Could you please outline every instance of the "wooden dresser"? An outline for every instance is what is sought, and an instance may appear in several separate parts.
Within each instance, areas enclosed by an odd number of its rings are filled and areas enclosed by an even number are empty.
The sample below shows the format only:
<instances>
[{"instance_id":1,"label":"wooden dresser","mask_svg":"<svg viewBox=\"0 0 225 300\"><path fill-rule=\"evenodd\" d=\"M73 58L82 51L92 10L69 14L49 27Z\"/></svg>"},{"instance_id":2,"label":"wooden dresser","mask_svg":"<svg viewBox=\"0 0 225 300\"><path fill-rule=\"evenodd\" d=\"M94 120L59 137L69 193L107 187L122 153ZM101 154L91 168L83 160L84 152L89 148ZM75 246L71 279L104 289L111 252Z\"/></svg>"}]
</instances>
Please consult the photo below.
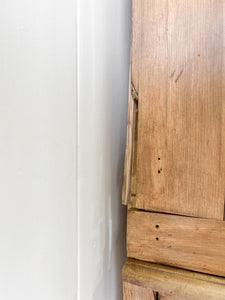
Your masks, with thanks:
<instances>
[{"instance_id":1,"label":"wooden dresser","mask_svg":"<svg viewBox=\"0 0 225 300\"><path fill-rule=\"evenodd\" d=\"M190 300L225 299L225 117L225 0L133 0L132 16L132 40L126 152L122 202L128 206L127 223L127 254L129 258L123 269L124 300L162 299L167 300Z\"/></svg>"}]
</instances>

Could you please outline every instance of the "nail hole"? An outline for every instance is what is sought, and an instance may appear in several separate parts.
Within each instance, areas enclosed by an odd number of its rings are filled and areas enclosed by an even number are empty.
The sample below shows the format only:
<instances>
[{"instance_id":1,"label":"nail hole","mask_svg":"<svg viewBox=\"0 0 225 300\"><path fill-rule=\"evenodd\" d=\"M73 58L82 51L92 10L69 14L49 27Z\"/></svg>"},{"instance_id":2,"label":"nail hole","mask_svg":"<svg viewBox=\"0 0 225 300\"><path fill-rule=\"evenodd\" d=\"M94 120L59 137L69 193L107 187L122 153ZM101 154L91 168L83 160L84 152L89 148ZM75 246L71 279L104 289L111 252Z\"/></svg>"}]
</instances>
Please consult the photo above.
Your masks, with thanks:
<instances>
[{"instance_id":1,"label":"nail hole","mask_svg":"<svg viewBox=\"0 0 225 300\"><path fill-rule=\"evenodd\" d=\"M158 169L158 173L161 173L160 169L159 171Z\"/></svg>"},{"instance_id":2,"label":"nail hole","mask_svg":"<svg viewBox=\"0 0 225 300\"><path fill-rule=\"evenodd\" d=\"M159 228L159 225L155 225L156 228Z\"/></svg>"},{"instance_id":3,"label":"nail hole","mask_svg":"<svg viewBox=\"0 0 225 300\"><path fill-rule=\"evenodd\" d=\"M158 160L160 160L160 157L158 157Z\"/></svg>"},{"instance_id":4,"label":"nail hole","mask_svg":"<svg viewBox=\"0 0 225 300\"><path fill-rule=\"evenodd\" d=\"M157 236L156 238L157 242L159 239Z\"/></svg>"}]
</instances>

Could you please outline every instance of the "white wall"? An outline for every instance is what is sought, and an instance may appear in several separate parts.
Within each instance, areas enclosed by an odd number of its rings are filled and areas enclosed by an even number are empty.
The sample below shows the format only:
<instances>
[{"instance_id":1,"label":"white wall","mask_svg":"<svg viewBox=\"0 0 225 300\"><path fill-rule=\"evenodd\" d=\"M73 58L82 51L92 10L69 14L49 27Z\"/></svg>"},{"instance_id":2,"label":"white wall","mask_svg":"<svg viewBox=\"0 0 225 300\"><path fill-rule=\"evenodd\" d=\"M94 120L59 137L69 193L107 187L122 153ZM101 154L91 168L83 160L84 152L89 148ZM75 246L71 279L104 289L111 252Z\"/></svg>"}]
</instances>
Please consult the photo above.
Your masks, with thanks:
<instances>
[{"instance_id":1,"label":"white wall","mask_svg":"<svg viewBox=\"0 0 225 300\"><path fill-rule=\"evenodd\" d=\"M76 229L75 190L75 166L76 100L75 79L76 4L75 0L0 0L0 300L70 300L75 299L75 259L76 255L75 238Z\"/></svg>"},{"instance_id":2,"label":"white wall","mask_svg":"<svg viewBox=\"0 0 225 300\"><path fill-rule=\"evenodd\" d=\"M0 300L116 300L121 298L121 269L125 259L125 208L121 206L121 190L125 141L128 81L131 0L41 0L37 1L23 0L0 0L0 208Z\"/></svg>"},{"instance_id":3,"label":"white wall","mask_svg":"<svg viewBox=\"0 0 225 300\"><path fill-rule=\"evenodd\" d=\"M131 0L78 0L78 7L78 135L78 228L79 238L78 273L79 277L78 288L78 300L116 300L122 299L121 290L121 269L125 259L125 209L121 204L121 188L123 176L123 165L125 146L129 60L131 5Z\"/></svg>"}]
</instances>

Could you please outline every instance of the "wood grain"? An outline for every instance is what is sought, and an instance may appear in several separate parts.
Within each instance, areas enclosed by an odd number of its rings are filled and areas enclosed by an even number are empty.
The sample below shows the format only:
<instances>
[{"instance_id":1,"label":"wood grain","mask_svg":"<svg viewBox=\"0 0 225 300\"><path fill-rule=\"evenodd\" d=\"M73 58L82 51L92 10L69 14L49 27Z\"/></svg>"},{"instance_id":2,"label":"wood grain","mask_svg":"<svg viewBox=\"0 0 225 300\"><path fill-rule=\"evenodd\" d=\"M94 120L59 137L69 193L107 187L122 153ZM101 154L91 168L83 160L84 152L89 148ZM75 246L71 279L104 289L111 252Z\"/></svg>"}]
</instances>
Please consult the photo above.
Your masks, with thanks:
<instances>
[{"instance_id":1,"label":"wood grain","mask_svg":"<svg viewBox=\"0 0 225 300\"><path fill-rule=\"evenodd\" d=\"M127 218L127 255L132 258L174 266L192 270L221 276L225 276L225 222L221 221L172 215L129 210Z\"/></svg>"},{"instance_id":2,"label":"wood grain","mask_svg":"<svg viewBox=\"0 0 225 300\"><path fill-rule=\"evenodd\" d=\"M186 300L187 298L185 299L183 296L182 298L178 296L173 295L166 293L159 293L158 300Z\"/></svg>"},{"instance_id":3,"label":"wood grain","mask_svg":"<svg viewBox=\"0 0 225 300\"><path fill-rule=\"evenodd\" d=\"M123 300L185 300L185 298L174 295L174 293L160 293L152 291L152 289L151 289L134 284L127 282L123 282Z\"/></svg>"},{"instance_id":4,"label":"wood grain","mask_svg":"<svg viewBox=\"0 0 225 300\"><path fill-rule=\"evenodd\" d=\"M134 144L135 136L136 120L136 116L137 104L131 92L132 90L132 84L130 80L129 89L129 103L128 107L127 126L126 148L125 157L124 170L124 174L122 192L122 204L127 205L129 204L131 197L131 184L132 174L133 162Z\"/></svg>"},{"instance_id":5,"label":"wood grain","mask_svg":"<svg viewBox=\"0 0 225 300\"><path fill-rule=\"evenodd\" d=\"M159 292L159 299L168 300L225 300L225 279L219 277L207 275L165 266L128 259L128 260L124 266L122 274L123 282L128 282L131 284L153 290Z\"/></svg>"},{"instance_id":6,"label":"wood grain","mask_svg":"<svg viewBox=\"0 0 225 300\"><path fill-rule=\"evenodd\" d=\"M123 285L123 300L155 300L155 298L152 290L147 288L132 284L128 282L124 282Z\"/></svg>"},{"instance_id":7,"label":"wood grain","mask_svg":"<svg viewBox=\"0 0 225 300\"><path fill-rule=\"evenodd\" d=\"M135 88L138 93L139 89L139 72L141 64L141 29L142 31L141 25L141 17L140 19L141 13L141 6L142 4L140 0L132 0L132 28L131 49L131 81Z\"/></svg>"},{"instance_id":8,"label":"wood grain","mask_svg":"<svg viewBox=\"0 0 225 300\"><path fill-rule=\"evenodd\" d=\"M136 207L141 209L223 220L224 216L225 174L225 21L225 0L160 0L139 0L139 17L134 17L142 21L136 25L141 39L139 45L141 58L139 66L135 65L138 76L138 91L139 95L138 114L137 182L137 200Z\"/></svg>"}]
</instances>

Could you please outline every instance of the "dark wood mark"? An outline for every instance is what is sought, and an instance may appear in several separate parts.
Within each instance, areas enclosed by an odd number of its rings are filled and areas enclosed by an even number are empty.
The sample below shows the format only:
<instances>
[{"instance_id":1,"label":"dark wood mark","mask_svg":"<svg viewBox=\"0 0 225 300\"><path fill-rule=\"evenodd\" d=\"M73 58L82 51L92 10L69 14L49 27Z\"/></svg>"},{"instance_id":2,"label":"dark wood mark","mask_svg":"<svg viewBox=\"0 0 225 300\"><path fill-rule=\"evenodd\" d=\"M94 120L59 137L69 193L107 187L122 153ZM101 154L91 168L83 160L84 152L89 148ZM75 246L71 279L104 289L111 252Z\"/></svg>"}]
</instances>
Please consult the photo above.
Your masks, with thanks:
<instances>
[{"instance_id":1,"label":"dark wood mark","mask_svg":"<svg viewBox=\"0 0 225 300\"><path fill-rule=\"evenodd\" d=\"M175 73L175 69L170 76L171 79L174 75Z\"/></svg>"},{"instance_id":2,"label":"dark wood mark","mask_svg":"<svg viewBox=\"0 0 225 300\"><path fill-rule=\"evenodd\" d=\"M138 101L138 93L136 89L135 88L134 84L131 82L131 92L132 98L136 101Z\"/></svg>"},{"instance_id":3,"label":"dark wood mark","mask_svg":"<svg viewBox=\"0 0 225 300\"><path fill-rule=\"evenodd\" d=\"M177 83L181 76L184 70L183 68L178 75L175 81L175 83Z\"/></svg>"}]
</instances>

